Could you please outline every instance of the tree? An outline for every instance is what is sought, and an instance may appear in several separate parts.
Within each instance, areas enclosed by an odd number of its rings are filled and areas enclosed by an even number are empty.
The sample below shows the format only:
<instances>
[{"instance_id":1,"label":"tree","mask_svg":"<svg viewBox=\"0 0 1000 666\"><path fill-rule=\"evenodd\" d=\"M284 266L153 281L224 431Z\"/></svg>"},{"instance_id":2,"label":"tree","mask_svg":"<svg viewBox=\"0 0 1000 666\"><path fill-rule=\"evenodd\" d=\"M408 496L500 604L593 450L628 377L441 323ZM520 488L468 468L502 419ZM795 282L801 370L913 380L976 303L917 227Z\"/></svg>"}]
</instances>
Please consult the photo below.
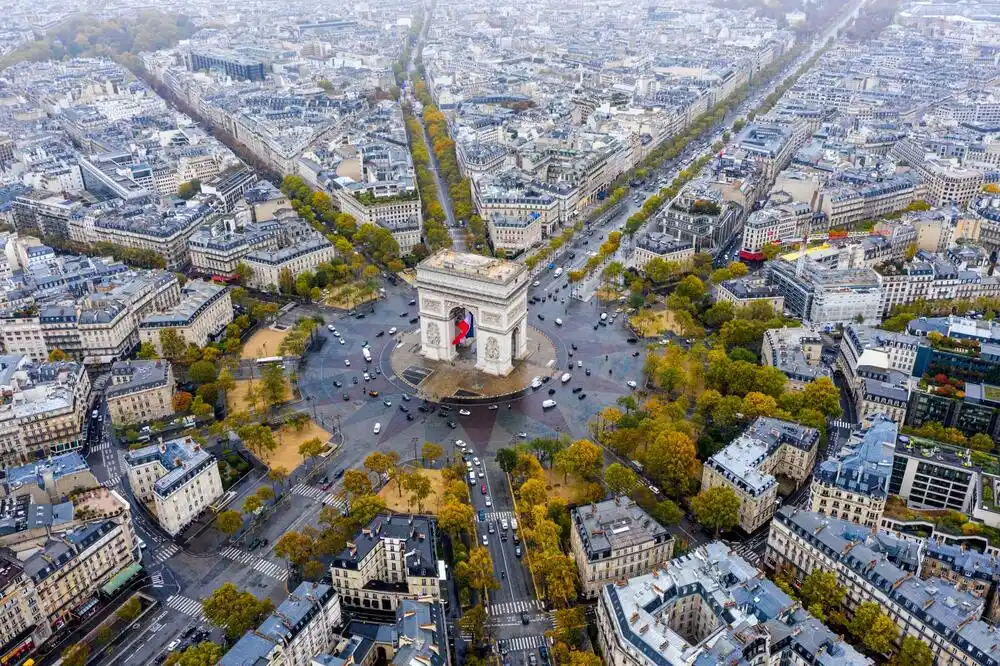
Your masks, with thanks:
<instances>
[{"instance_id":1,"label":"tree","mask_svg":"<svg viewBox=\"0 0 1000 666\"><path fill-rule=\"evenodd\" d=\"M295 293L295 277L289 268L283 268L279 273L279 280L278 285L279 291L283 294L289 295Z\"/></svg>"},{"instance_id":2,"label":"tree","mask_svg":"<svg viewBox=\"0 0 1000 666\"><path fill-rule=\"evenodd\" d=\"M116 615L124 621L126 622L130 622L136 619L141 612L142 608L138 597L133 596L116 611Z\"/></svg>"},{"instance_id":3,"label":"tree","mask_svg":"<svg viewBox=\"0 0 1000 666\"><path fill-rule=\"evenodd\" d=\"M703 281L694 275L689 275L679 282L674 292L694 302L700 301L705 295L706 289Z\"/></svg>"},{"instance_id":4,"label":"tree","mask_svg":"<svg viewBox=\"0 0 1000 666\"><path fill-rule=\"evenodd\" d=\"M280 557L284 558L296 566L300 567L311 558L315 553L315 545L312 538L305 534L293 531L288 531L283 534L274 546L274 552Z\"/></svg>"},{"instance_id":5,"label":"tree","mask_svg":"<svg viewBox=\"0 0 1000 666\"><path fill-rule=\"evenodd\" d=\"M800 393L803 408L810 408L818 411L828 418L834 418L840 416L841 412L839 390L829 377L822 377L805 384Z\"/></svg>"},{"instance_id":6,"label":"tree","mask_svg":"<svg viewBox=\"0 0 1000 666\"><path fill-rule=\"evenodd\" d=\"M171 652L163 666L213 666L219 662L223 655L223 650L218 644L208 641L190 646L182 652Z\"/></svg>"},{"instance_id":7,"label":"tree","mask_svg":"<svg viewBox=\"0 0 1000 666\"><path fill-rule=\"evenodd\" d=\"M69 356L63 351L57 347L49 353L48 358L48 362L63 362L69 360Z\"/></svg>"},{"instance_id":8,"label":"tree","mask_svg":"<svg viewBox=\"0 0 1000 666\"><path fill-rule=\"evenodd\" d=\"M564 481L568 481L568 476L571 472L585 479L592 479L598 476L603 459L603 453L600 447L587 440L580 439L575 442L556 455L556 464L564 474Z\"/></svg>"},{"instance_id":9,"label":"tree","mask_svg":"<svg viewBox=\"0 0 1000 666\"><path fill-rule=\"evenodd\" d=\"M812 612L823 622L829 616L830 612L840 607L846 591L839 584L835 573L816 569L805 577L800 588L800 595L804 606ZM819 609L819 613L814 613L813 608Z\"/></svg>"},{"instance_id":10,"label":"tree","mask_svg":"<svg viewBox=\"0 0 1000 666\"><path fill-rule=\"evenodd\" d=\"M442 446L430 441L424 443L421 449L421 461L428 460L432 462L440 459L444 457L444 450Z\"/></svg>"},{"instance_id":11,"label":"tree","mask_svg":"<svg viewBox=\"0 0 1000 666\"><path fill-rule=\"evenodd\" d=\"M226 582L202 601L202 609L206 618L211 622L224 630L227 638L231 641L235 641L248 631L256 626L273 611L273 603L268 599L259 599L249 592L241 591L232 583Z\"/></svg>"},{"instance_id":12,"label":"tree","mask_svg":"<svg viewBox=\"0 0 1000 666\"><path fill-rule=\"evenodd\" d=\"M154 360L158 358L158 356L155 345L150 342L142 342L136 357L141 360Z\"/></svg>"},{"instance_id":13,"label":"tree","mask_svg":"<svg viewBox=\"0 0 1000 666\"><path fill-rule=\"evenodd\" d=\"M933 655L930 649L926 643L918 638L906 634L903 638L899 652L895 654L890 662L890 666L931 666L933 662Z\"/></svg>"},{"instance_id":14,"label":"tree","mask_svg":"<svg viewBox=\"0 0 1000 666\"><path fill-rule=\"evenodd\" d=\"M464 612L459 621L459 625L462 630L470 635L472 644L477 645L482 644L486 636L486 625L488 617L482 603L481 603Z\"/></svg>"},{"instance_id":15,"label":"tree","mask_svg":"<svg viewBox=\"0 0 1000 666\"><path fill-rule=\"evenodd\" d=\"M191 405L193 398L191 393L183 391L177 391L172 398L172 405L175 412L182 412L187 410Z\"/></svg>"},{"instance_id":16,"label":"tree","mask_svg":"<svg viewBox=\"0 0 1000 666\"><path fill-rule=\"evenodd\" d=\"M609 492L615 495L628 495L638 484L638 479L634 471L627 467L616 462L608 466L604 472L604 480Z\"/></svg>"},{"instance_id":17,"label":"tree","mask_svg":"<svg viewBox=\"0 0 1000 666\"><path fill-rule=\"evenodd\" d=\"M578 606L554 611L554 628L552 633L555 640L560 641L570 646L575 646L580 643L582 632L587 626L584 606Z\"/></svg>"},{"instance_id":18,"label":"tree","mask_svg":"<svg viewBox=\"0 0 1000 666\"><path fill-rule=\"evenodd\" d=\"M882 612L879 606L874 602L862 602L856 609L847 627L849 632L869 650L879 654L888 654L899 631L894 622Z\"/></svg>"},{"instance_id":19,"label":"tree","mask_svg":"<svg viewBox=\"0 0 1000 666\"><path fill-rule=\"evenodd\" d=\"M396 451L391 451L387 453L377 451L368 455L365 459L364 466L371 471L376 473L383 478L392 478L399 463L399 455Z\"/></svg>"},{"instance_id":20,"label":"tree","mask_svg":"<svg viewBox=\"0 0 1000 666\"><path fill-rule=\"evenodd\" d=\"M185 340L175 328L166 328L159 331L160 346L164 357L171 360L176 361L183 357L187 347Z\"/></svg>"},{"instance_id":21,"label":"tree","mask_svg":"<svg viewBox=\"0 0 1000 666\"><path fill-rule=\"evenodd\" d=\"M243 524L243 520L242 515L238 511L230 509L219 514L216 519L216 527L221 531L227 534L234 534L242 528Z\"/></svg>"},{"instance_id":22,"label":"tree","mask_svg":"<svg viewBox=\"0 0 1000 666\"><path fill-rule=\"evenodd\" d=\"M683 516L683 513L676 503L668 499L664 499L656 504L652 509L651 514L657 521L666 526L676 525L680 523Z\"/></svg>"},{"instance_id":23,"label":"tree","mask_svg":"<svg viewBox=\"0 0 1000 666\"><path fill-rule=\"evenodd\" d=\"M450 534L455 535L464 530L468 529L472 521L474 509L469 505L453 499L447 499L439 509L437 515L439 524L444 531Z\"/></svg>"},{"instance_id":24,"label":"tree","mask_svg":"<svg viewBox=\"0 0 1000 666\"><path fill-rule=\"evenodd\" d=\"M648 447L646 461L648 473L655 478L666 491L674 496L686 495L692 479L696 478L698 466L697 453L694 441L687 435L681 432L667 432L658 436Z\"/></svg>"},{"instance_id":25,"label":"tree","mask_svg":"<svg viewBox=\"0 0 1000 666\"><path fill-rule=\"evenodd\" d=\"M988 435L984 433L975 433L969 438L968 443L969 447L978 451L988 452L992 450L994 445L992 438Z\"/></svg>"},{"instance_id":26,"label":"tree","mask_svg":"<svg viewBox=\"0 0 1000 666\"><path fill-rule=\"evenodd\" d=\"M363 471L355 469L346 469L343 479L344 489L354 497L370 494L372 491L372 485L370 480L368 474Z\"/></svg>"},{"instance_id":27,"label":"tree","mask_svg":"<svg viewBox=\"0 0 1000 666\"><path fill-rule=\"evenodd\" d=\"M248 514L253 514L262 508L263 504L260 499L255 495L250 495L246 497L242 506L244 512Z\"/></svg>"},{"instance_id":28,"label":"tree","mask_svg":"<svg viewBox=\"0 0 1000 666\"><path fill-rule=\"evenodd\" d=\"M497 463L504 472L509 474L512 473L517 463L518 456L516 451L514 449L501 447L497 450L496 457Z\"/></svg>"},{"instance_id":29,"label":"tree","mask_svg":"<svg viewBox=\"0 0 1000 666\"><path fill-rule=\"evenodd\" d=\"M219 390L226 392L228 392L234 389L236 385L236 383L229 368L223 368L219 373L215 383Z\"/></svg>"},{"instance_id":30,"label":"tree","mask_svg":"<svg viewBox=\"0 0 1000 666\"><path fill-rule=\"evenodd\" d=\"M272 487L265 485L263 485L256 489L255 495L262 503L273 500L275 497L275 493Z\"/></svg>"},{"instance_id":31,"label":"tree","mask_svg":"<svg viewBox=\"0 0 1000 666\"><path fill-rule=\"evenodd\" d=\"M318 456L325 450L325 446L320 438L315 437L301 443L298 448L298 454L304 458L313 458Z\"/></svg>"},{"instance_id":32,"label":"tree","mask_svg":"<svg viewBox=\"0 0 1000 666\"><path fill-rule=\"evenodd\" d=\"M531 507L538 506L542 506L547 503L548 495L544 480L533 478L524 482L518 490L518 494L524 506Z\"/></svg>"},{"instance_id":33,"label":"tree","mask_svg":"<svg viewBox=\"0 0 1000 666\"><path fill-rule=\"evenodd\" d=\"M188 379L193 382L200 385L214 382L218 373L216 366L210 362L202 360L194 363L188 368Z\"/></svg>"},{"instance_id":34,"label":"tree","mask_svg":"<svg viewBox=\"0 0 1000 666\"><path fill-rule=\"evenodd\" d=\"M266 407L269 408L282 403L287 399L288 387L285 376L283 366L279 364L269 364L262 370L261 377L261 391Z\"/></svg>"},{"instance_id":35,"label":"tree","mask_svg":"<svg viewBox=\"0 0 1000 666\"><path fill-rule=\"evenodd\" d=\"M404 481L404 486L409 492L409 500L416 503L419 512L423 512L423 501L431 494L432 486L429 478L417 470L414 470L405 476Z\"/></svg>"},{"instance_id":36,"label":"tree","mask_svg":"<svg viewBox=\"0 0 1000 666\"><path fill-rule=\"evenodd\" d=\"M735 527L739 521L740 499L729 487L717 486L702 491L691 500L691 507L700 524L715 531L716 538L720 531Z\"/></svg>"},{"instance_id":37,"label":"tree","mask_svg":"<svg viewBox=\"0 0 1000 666\"><path fill-rule=\"evenodd\" d=\"M288 479L289 475L288 470L282 466L274 466L269 469L268 474L268 479L282 487L285 481Z\"/></svg>"},{"instance_id":38,"label":"tree","mask_svg":"<svg viewBox=\"0 0 1000 666\"><path fill-rule=\"evenodd\" d=\"M494 574L494 568L490 554L486 547L478 546L471 549L467 560L455 565L455 575L467 581L470 588L481 590L485 592L490 589L499 589L499 583Z\"/></svg>"},{"instance_id":39,"label":"tree","mask_svg":"<svg viewBox=\"0 0 1000 666\"><path fill-rule=\"evenodd\" d=\"M73 644L63 651L62 656L62 666L86 666L90 653L90 648L88 644L83 642Z\"/></svg>"},{"instance_id":40,"label":"tree","mask_svg":"<svg viewBox=\"0 0 1000 666\"><path fill-rule=\"evenodd\" d=\"M253 275L253 269L249 266L241 261L234 267L234 274L239 284L244 285L248 284Z\"/></svg>"},{"instance_id":41,"label":"tree","mask_svg":"<svg viewBox=\"0 0 1000 666\"><path fill-rule=\"evenodd\" d=\"M367 524L379 514L384 512L386 508L385 501L377 495L366 495L357 498L351 502L350 515L359 526Z\"/></svg>"}]
</instances>

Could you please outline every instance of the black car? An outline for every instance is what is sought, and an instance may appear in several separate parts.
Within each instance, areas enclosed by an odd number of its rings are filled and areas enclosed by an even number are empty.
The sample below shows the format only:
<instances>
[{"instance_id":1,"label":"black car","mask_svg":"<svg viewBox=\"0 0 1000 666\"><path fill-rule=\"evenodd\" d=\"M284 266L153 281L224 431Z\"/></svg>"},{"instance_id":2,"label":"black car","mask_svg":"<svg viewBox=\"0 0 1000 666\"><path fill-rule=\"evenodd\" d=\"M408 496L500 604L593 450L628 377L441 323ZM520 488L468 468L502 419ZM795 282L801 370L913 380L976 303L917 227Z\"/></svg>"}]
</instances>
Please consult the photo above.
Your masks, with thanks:
<instances>
[{"instance_id":1,"label":"black car","mask_svg":"<svg viewBox=\"0 0 1000 666\"><path fill-rule=\"evenodd\" d=\"M344 392L342 395L344 401L349 401L350 399L350 397L348 393Z\"/></svg>"},{"instance_id":2,"label":"black car","mask_svg":"<svg viewBox=\"0 0 1000 666\"><path fill-rule=\"evenodd\" d=\"M359 313L355 315L355 318L359 320L362 319L364 319L366 315L363 313Z\"/></svg>"},{"instance_id":3,"label":"black car","mask_svg":"<svg viewBox=\"0 0 1000 666\"><path fill-rule=\"evenodd\" d=\"M345 470L341 469L337 471L335 475L335 479L339 479L343 477Z\"/></svg>"},{"instance_id":4,"label":"black car","mask_svg":"<svg viewBox=\"0 0 1000 666\"><path fill-rule=\"evenodd\" d=\"M540 313L539 312L537 316L539 320L543 320L545 319L543 315Z\"/></svg>"},{"instance_id":5,"label":"black car","mask_svg":"<svg viewBox=\"0 0 1000 666\"><path fill-rule=\"evenodd\" d=\"M521 612L520 614L520 618L523 625L528 625L529 623L529 618L527 613L525 612Z\"/></svg>"},{"instance_id":6,"label":"black car","mask_svg":"<svg viewBox=\"0 0 1000 666\"><path fill-rule=\"evenodd\" d=\"M438 413L439 417L444 418L448 418L450 415L450 413L442 410Z\"/></svg>"},{"instance_id":7,"label":"black car","mask_svg":"<svg viewBox=\"0 0 1000 666\"><path fill-rule=\"evenodd\" d=\"M413 317L415 318L411 318L409 321L410 324L415 324L419 322L419 317Z\"/></svg>"},{"instance_id":8,"label":"black car","mask_svg":"<svg viewBox=\"0 0 1000 666\"><path fill-rule=\"evenodd\" d=\"M576 351L578 348L576 344L574 342L571 346L572 350Z\"/></svg>"},{"instance_id":9,"label":"black car","mask_svg":"<svg viewBox=\"0 0 1000 666\"><path fill-rule=\"evenodd\" d=\"M338 380L335 380L334 382L334 386L338 388L342 387L342 382Z\"/></svg>"},{"instance_id":10,"label":"black car","mask_svg":"<svg viewBox=\"0 0 1000 666\"><path fill-rule=\"evenodd\" d=\"M358 380L357 376L353 376L352 379L352 383L356 385L357 383L358 385Z\"/></svg>"},{"instance_id":11,"label":"black car","mask_svg":"<svg viewBox=\"0 0 1000 666\"><path fill-rule=\"evenodd\" d=\"M638 342L638 339L635 337L631 337L627 338L627 340L628 343L634 344Z\"/></svg>"},{"instance_id":12,"label":"black car","mask_svg":"<svg viewBox=\"0 0 1000 666\"><path fill-rule=\"evenodd\" d=\"M577 386L579 387L575 387L572 389L572 393L578 393L582 391L583 389L583 387L581 387Z\"/></svg>"},{"instance_id":13,"label":"black car","mask_svg":"<svg viewBox=\"0 0 1000 666\"><path fill-rule=\"evenodd\" d=\"M407 413L409 412L409 409L404 405L399 405L400 412Z\"/></svg>"},{"instance_id":14,"label":"black car","mask_svg":"<svg viewBox=\"0 0 1000 666\"><path fill-rule=\"evenodd\" d=\"M585 371L586 376L590 376L591 375L591 371L590 368L587 368Z\"/></svg>"},{"instance_id":15,"label":"black car","mask_svg":"<svg viewBox=\"0 0 1000 666\"><path fill-rule=\"evenodd\" d=\"M418 411L425 413L429 411L427 406L423 405L419 405L421 406L418 406Z\"/></svg>"},{"instance_id":16,"label":"black car","mask_svg":"<svg viewBox=\"0 0 1000 666\"><path fill-rule=\"evenodd\" d=\"M384 331L379 331L376 335L375 337L378 338L383 337L385 333Z\"/></svg>"},{"instance_id":17,"label":"black car","mask_svg":"<svg viewBox=\"0 0 1000 666\"><path fill-rule=\"evenodd\" d=\"M413 421L414 419L413 415L408 413L407 415L406 413L406 420L409 421Z\"/></svg>"},{"instance_id":18,"label":"black car","mask_svg":"<svg viewBox=\"0 0 1000 666\"><path fill-rule=\"evenodd\" d=\"M594 324L593 328L594 330L598 330L598 325L596 324Z\"/></svg>"},{"instance_id":19,"label":"black car","mask_svg":"<svg viewBox=\"0 0 1000 666\"><path fill-rule=\"evenodd\" d=\"M449 428L453 429L457 428L457 424L453 421L448 421L447 424Z\"/></svg>"},{"instance_id":20,"label":"black car","mask_svg":"<svg viewBox=\"0 0 1000 666\"><path fill-rule=\"evenodd\" d=\"M572 358L574 356L573 351L569 351L568 354L569 357Z\"/></svg>"},{"instance_id":21,"label":"black car","mask_svg":"<svg viewBox=\"0 0 1000 666\"><path fill-rule=\"evenodd\" d=\"M633 357L637 358L640 356L640 352L639 351L635 351L632 355Z\"/></svg>"},{"instance_id":22,"label":"black car","mask_svg":"<svg viewBox=\"0 0 1000 666\"><path fill-rule=\"evenodd\" d=\"M404 312L400 312L399 315L401 317L407 317L409 313L407 312L409 311L402 311Z\"/></svg>"},{"instance_id":23,"label":"black car","mask_svg":"<svg viewBox=\"0 0 1000 666\"><path fill-rule=\"evenodd\" d=\"M404 402L408 402L411 400L410 399L409 395L405 394L403 394L402 393L401 398Z\"/></svg>"},{"instance_id":24,"label":"black car","mask_svg":"<svg viewBox=\"0 0 1000 666\"><path fill-rule=\"evenodd\" d=\"M411 306L416 305L416 301L415 299L411 299L409 302L410 307Z\"/></svg>"},{"instance_id":25,"label":"black car","mask_svg":"<svg viewBox=\"0 0 1000 666\"><path fill-rule=\"evenodd\" d=\"M581 393L577 396L579 400L582 400L586 398L586 394L585 393Z\"/></svg>"},{"instance_id":26,"label":"black car","mask_svg":"<svg viewBox=\"0 0 1000 666\"><path fill-rule=\"evenodd\" d=\"M551 376L546 376L542 378L543 383L547 383L551 380Z\"/></svg>"},{"instance_id":27,"label":"black car","mask_svg":"<svg viewBox=\"0 0 1000 666\"><path fill-rule=\"evenodd\" d=\"M556 389L555 388L550 388L548 391L549 396L550 395L554 395L556 393Z\"/></svg>"}]
</instances>

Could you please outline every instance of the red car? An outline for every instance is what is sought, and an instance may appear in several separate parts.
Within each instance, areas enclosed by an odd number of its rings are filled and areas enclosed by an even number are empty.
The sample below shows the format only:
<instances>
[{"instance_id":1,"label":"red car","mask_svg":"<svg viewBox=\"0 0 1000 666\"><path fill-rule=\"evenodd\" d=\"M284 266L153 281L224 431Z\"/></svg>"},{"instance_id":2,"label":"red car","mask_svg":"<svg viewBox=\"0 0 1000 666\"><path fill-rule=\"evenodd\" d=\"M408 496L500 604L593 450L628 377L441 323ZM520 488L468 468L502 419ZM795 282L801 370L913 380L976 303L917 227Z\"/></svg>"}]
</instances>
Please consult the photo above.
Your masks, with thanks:
<instances>
[{"instance_id":1,"label":"red car","mask_svg":"<svg viewBox=\"0 0 1000 666\"><path fill-rule=\"evenodd\" d=\"M487 487L485 483L484 483L482 484L481 485L481 491L483 495L486 495L488 491L487 492Z\"/></svg>"}]
</instances>

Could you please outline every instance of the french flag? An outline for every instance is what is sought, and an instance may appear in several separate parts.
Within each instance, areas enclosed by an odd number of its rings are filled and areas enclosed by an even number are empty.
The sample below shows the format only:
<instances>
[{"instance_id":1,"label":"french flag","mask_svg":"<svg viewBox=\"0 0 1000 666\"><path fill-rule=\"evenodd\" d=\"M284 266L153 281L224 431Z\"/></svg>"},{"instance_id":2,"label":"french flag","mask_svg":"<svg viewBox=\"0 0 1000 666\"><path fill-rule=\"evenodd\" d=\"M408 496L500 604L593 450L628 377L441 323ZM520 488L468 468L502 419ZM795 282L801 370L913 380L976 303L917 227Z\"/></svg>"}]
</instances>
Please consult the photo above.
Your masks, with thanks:
<instances>
[{"instance_id":1,"label":"french flag","mask_svg":"<svg viewBox=\"0 0 1000 666\"><path fill-rule=\"evenodd\" d=\"M473 337L473 320L471 312L466 312L464 319L456 324L456 329L457 333L453 341L453 345L458 345L465 339L468 337Z\"/></svg>"}]
</instances>

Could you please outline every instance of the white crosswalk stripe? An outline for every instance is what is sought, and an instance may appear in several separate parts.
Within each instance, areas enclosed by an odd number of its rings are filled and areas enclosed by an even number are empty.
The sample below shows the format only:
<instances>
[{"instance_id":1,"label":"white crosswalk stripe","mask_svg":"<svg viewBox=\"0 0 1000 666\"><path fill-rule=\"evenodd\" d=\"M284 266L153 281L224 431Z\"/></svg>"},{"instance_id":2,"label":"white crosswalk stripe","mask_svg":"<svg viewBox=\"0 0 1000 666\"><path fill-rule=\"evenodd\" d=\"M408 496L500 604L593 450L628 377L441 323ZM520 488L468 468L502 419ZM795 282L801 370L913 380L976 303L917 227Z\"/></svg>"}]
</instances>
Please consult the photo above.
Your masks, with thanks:
<instances>
[{"instance_id":1,"label":"white crosswalk stripe","mask_svg":"<svg viewBox=\"0 0 1000 666\"><path fill-rule=\"evenodd\" d=\"M487 614L492 616L514 614L539 610L544 610L544 604L541 600L533 599L528 600L518 600L507 602L496 603L487 605Z\"/></svg>"},{"instance_id":2,"label":"white crosswalk stripe","mask_svg":"<svg viewBox=\"0 0 1000 666\"><path fill-rule=\"evenodd\" d=\"M163 587L164 583L163 577L162 573L155 573L151 575L151 580L154 587L158 588Z\"/></svg>"},{"instance_id":3,"label":"white crosswalk stripe","mask_svg":"<svg viewBox=\"0 0 1000 666\"><path fill-rule=\"evenodd\" d=\"M159 563L164 562L180 552L180 548L175 544L169 543L162 548L156 551L153 557L153 561Z\"/></svg>"},{"instance_id":4,"label":"white crosswalk stripe","mask_svg":"<svg viewBox=\"0 0 1000 666\"><path fill-rule=\"evenodd\" d=\"M222 556L252 567L253 569L278 580L287 580L289 576L289 571L283 567L233 547L228 547L221 552Z\"/></svg>"},{"instance_id":5,"label":"white crosswalk stripe","mask_svg":"<svg viewBox=\"0 0 1000 666\"><path fill-rule=\"evenodd\" d=\"M181 595L173 595L167 599L167 606L172 609L200 620L205 620L200 602Z\"/></svg>"},{"instance_id":6,"label":"white crosswalk stripe","mask_svg":"<svg viewBox=\"0 0 1000 666\"><path fill-rule=\"evenodd\" d=\"M523 636L506 639L502 642L504 646L508 651L512 652L530 650L535 650L545 643L545 638L542 636L535 635L533 636Z\"/></svg>"},{"instance_id":7,"label":"white crosswalk stripe","mask_svg":"<svg viewBox=\"0 0 1000 666\"><path fill-rule=\"evenodd\" d=\"M485 517L487 521L493 521L505 519L509 520L516 517L513 511L492 511L485 513Z\"/></svg>"},{"instance_id":8,"label":"white crosswalk stripe","mask_svg":"<svg viewBox=\"0 0 1000 666\"><path fill-rule=\"evenodd\" d=\"M829 423L833 427L845 429L852 430L856 427L856 425L845 421L839 420L834 420Z\"/></svg>"},{"instance_id":9,"label":"white crosswalk stripe","mask_svg":"<svg viewBox=\"0 0 1000 666\"><path fill-rule=\"evenodd\" d=\"M301 495L322 503L336 508L343 513L349 510L349 503L342 495L326 492L318 488L302 483L298 483L290 489L293 493Z\"/></svg>"}]
</instances>

